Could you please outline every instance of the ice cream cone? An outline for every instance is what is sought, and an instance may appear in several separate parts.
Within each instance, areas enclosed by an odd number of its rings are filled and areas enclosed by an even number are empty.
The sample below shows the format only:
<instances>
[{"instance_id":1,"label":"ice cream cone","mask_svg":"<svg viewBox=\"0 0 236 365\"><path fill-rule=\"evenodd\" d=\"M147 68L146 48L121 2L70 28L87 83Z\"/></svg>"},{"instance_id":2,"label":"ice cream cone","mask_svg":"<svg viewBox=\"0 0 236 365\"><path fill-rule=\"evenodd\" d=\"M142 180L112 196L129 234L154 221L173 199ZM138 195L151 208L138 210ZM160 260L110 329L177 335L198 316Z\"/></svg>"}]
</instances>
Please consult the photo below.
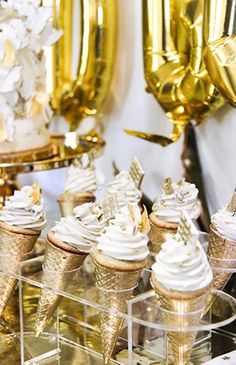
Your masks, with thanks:
<instances>
[{"instance_id":1,"label":"ice cream cone","mask_svg":"<svg viewBox=\"0 0 236 365\"><path fill-rule=\"evenodd\" d=\"M132 295L135 286L136 286L142 270L145 266L147 262L146 260L129 262L127 261L116 260L101 253L97 249L93 248L91 252L95 266L96 283L99 289L99 301L100 305L117 311L125 314L127 307L127 300L129 300ZM123 324L123 319L117 315L104 310L100 312L101 335L102 339L102 348L105 365L108 364L114 349Z\"/></svg>"},{"instance_id":2,"label":"ice cream cone","mask_svg":"<svg viewBox=\"0 0 236 365\"><path fill-rule=\"evenodd\" d=\"M93 193L89 192L77 193L65 192L59 196L57 200L60 208L61 214L64 217L73 215L73 210L76 206L81 205L85 203L94 202L96 198L95 197Z\"/></svg>"},{"instance_id":3,"label":"ice cream cone","mask_svg":"<svg viewBox=\"0 0 236 365\"><path fill-rule=\"evenodd\" d=\"M213 288L223 290L225 286L233 273L228 269L232 269L232 261L236 268L236 241L231 241L220 235L212 223L210 226L209 238L208 251L208 259L213 271Z\"/></svg>"},{"instance_id":4,"label":"ice cream cone","mask_svg":"<svg viewBox=\"0 0 236 365\"><path fill-rule=\"evenodd\" d=\"M26 229L20 228L16 226L11 226L4 223L0 221L0 251L1 267L2 269L14 274L19 274L20 264L26 254L31 252L41 232L30 229ZM6 306L8 301L14 290L17 284L17 279L7 275L1 274L0 301L0 316L1 316Z\"/></svg>"},{"instance_id":5,"label":"ice cream cone","mask_svg":"<svg viewBox=\"0 0 236 365\"><path fill-rule=\"evenodd\" d=\"M155 253L159 253L161 246L169 237L173 237L176 233L177 232L178 224L176 223L167 222L159 219L154 213L151 213L150 217L149 215L151 230L150 228L149 236L150 244L149 248L151 252Z\"/></svg>"},{"instance_id":6,"label":"ice cream cone","mask_svg":"<svg viewBox=\"0 0 236 365\"><path fill-rule=\"evenodd\" d=\"M43 276L42 281L44 285L48 286L60 291L66 290L70 284L77 269L80 268L87 255L56 239L50 232L47 237L47 243L43 269ZM35 329L36 337L38 337L50 320L61 301L62 297L48 288L41 289L36 318Z\"/></svg>"},{"instance_id":7,"label":"ice cream cone","mask_svg":"<svg viewBox=\"0 0 236 365\"><path fill-rule=\"evenodd\" d=\"M198 325L208 297L211 285L209 285L205 288L194 291L180 291L168 290L161 285L155 278L154 274L152 274L151 283L156 293L158 302L160 302L162 310L163 320L166 325L176 327L175 331L171 330L167 332L168 339L172 350L175 365L187 365L190 359L192 349L196 336L196 331L180 331L185 328Z\"/></svg>"}]
</instances>

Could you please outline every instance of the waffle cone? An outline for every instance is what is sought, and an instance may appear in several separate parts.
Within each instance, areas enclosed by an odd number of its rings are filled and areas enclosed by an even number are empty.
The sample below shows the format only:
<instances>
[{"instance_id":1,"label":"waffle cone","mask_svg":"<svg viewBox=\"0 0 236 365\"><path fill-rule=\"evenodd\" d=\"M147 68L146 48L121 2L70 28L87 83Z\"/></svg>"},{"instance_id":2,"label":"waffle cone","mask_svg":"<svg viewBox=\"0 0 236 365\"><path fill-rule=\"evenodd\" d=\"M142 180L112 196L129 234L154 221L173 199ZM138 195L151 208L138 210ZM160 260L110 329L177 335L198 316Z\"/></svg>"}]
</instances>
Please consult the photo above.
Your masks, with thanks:
<instances>
[{"instance_id":1,"label":"waffle cone","mask_svg":"<svg viewBox=\"0 0 236 365\"><path fill-rule=\"evenodd\" d=\"M14 274L19 274L20 268L20 262L24 260L24 256L32 251L37 240L40 234L40 232L29 229L25 229L14 226L10 226L6 224L1 222L0 225L0 247L1 265L1 269L2 269ZM0 316L2 315L5 308L9 299L13 293L18 281L18 280L8 275L1 273L0 276Z\"/></svg>"},{"instance_id":2,"label":"waffle cone","mask_svg":"<svg viewBox=\"0 0 236 365\"><path fill-rule=\"evenodd\" d=\"M177 327L176 331L167 331L167 335L172 351L175 365L186 365L190 360L192 349L197 333L192 331L184 332L177 329L180 328L189 327L198 325L206 302L208 298L211 285L196 291L187 291L183 292L165 289L161 284L157 282L153 274L151 279L151 283L156 293L157 299L160 303L163 310L162 314L164 323L167 325Z\"/></svg>"},{"instance_id":3,"label":"waffle cone","mask_svg":"<svg viewBox=\"0 0 236 365\"><path fill-rule=\"evenodd\" d=\"M53 235L47 235L47 243L45 257L44 261L42 283L57 290L63 291L67 289L70 284L77 269L81 267L87 255L84 253L74 253L65 250L62 244L62 248L58 247L58 240L55 240L57 246L54 245ZM36 337L38 337L50 320L55 312L61 301L62 297L48 288L42 288L41 291L37 310L35 328Z\"/></svg>"},{"instance_id":4,"label":"waffle cone","mask_svg":"<svg viewBox=\"0 0 236 365\"><path fill-rule=\"evenodd\" d=\"M159 253L161 246L169 237L173 237L177 232L178 224L174 223L168 222L163 221L156 217L155 213L151 213L150 218L149 216L151 229L150 228L149 235L150 245L149 247L151 252L155 253Z\"/></svg>"},{"instance_id":5,"label":"waffle cone","mask_svg":"<svg viewBox=\"0 0 236 365\"><path fill-rule=\"evenodd\" d=\"M129 300L133 293L134 288L137 284L142 270L146 264L146 259L141 262L132 263L125 261L116 260L108 257L102 254L96 249L92 249L91 251L95 267L96 284L99 289L99 304L110 309L123 313L125 313L127 309L127 300ZM99 312L101 330L102 348L105 365L108 364L111 357L122 328L123 319L117 315L105 310Z\"/></svg>"},{"instance_id":6,"label":"waffle cone","mask_svg":"<svg viewBox=\"0 0 236 365\"><path fill-rule=\"evenodd\" d=\"M95 201L95 197L92 193L88 192L80 193L75 193L65 192L59 196L57 200L60 208L61 216L64 217L73 215L73 209L76 207L85 203L93 202Z\"/></svg>"},{"instance_id":7,"label":"waffle cone","mask_svg":"<svg viewBox=\"0 0 236 365\"><path fill-rule=\"evenodd\" d=\"M232 268L232 263L231 259L234 259L234 262L236 262L235 258L236 258L236 241L231 241L220 235L212 224L210 226L209 239L208 250L208 254L209 262L212 268L213 272L213 288L223 290L225 286L233 273L225 271L223 270ZM220 267L216 267L219 265L220 263Z\"/></svg>"}]
</instances>

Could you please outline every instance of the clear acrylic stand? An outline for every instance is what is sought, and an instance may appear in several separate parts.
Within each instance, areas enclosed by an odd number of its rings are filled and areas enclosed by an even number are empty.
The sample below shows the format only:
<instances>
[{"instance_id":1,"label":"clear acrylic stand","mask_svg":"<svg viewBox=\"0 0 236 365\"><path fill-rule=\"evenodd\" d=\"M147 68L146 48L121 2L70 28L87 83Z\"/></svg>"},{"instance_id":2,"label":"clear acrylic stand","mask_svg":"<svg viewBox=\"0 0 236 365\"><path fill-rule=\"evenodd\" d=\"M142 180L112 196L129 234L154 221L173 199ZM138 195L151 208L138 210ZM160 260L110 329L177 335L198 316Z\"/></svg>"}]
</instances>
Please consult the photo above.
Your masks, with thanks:
<instances>
[{"instance_id":1,"label":"clear acrylic stand","mask_svg":"<svg viewBox=\"0 0 236 365\"><path fill-rule=\"evenodd\" d=\"M7 336L15 339L14 346L20 345L20 351L21 365L39 365L44 364L59 365L84 365L103 365L99 316L99 311L106 311L124 320L122 328L112 360L109 364L132 365L139 363L152 364L167 363L167 359L171 359L172 354L167 345L167 331L198 332L198 336L193 351L192 363L201 364L201 357L206 361L211 355L211 340L209 334L219 327L227 325L236 319L236 300L223 292L217 291L212 309L212 318L209 314L203 318L198 326L183 328L173 326L167 326L163 321L160 308L157 303L154 293L149 284L150 270L144 270L139 283L127 305L127 313L120 313L111 308L107 308L99 304L99 290L95 284L93 266L89 265L89 273L86 269L88 265L84 265L75 275L69 287L63 292L55 288L50 289L64 297L55 315L38 339L34 336L35 317L40 289L46 287L42 282L42 270L43 256L21 262L19 273L13 272L0 265L0 272L15 278L19 280L19 309L20 327L18 332L13 332Z\"/></svg>"}]
</instances>

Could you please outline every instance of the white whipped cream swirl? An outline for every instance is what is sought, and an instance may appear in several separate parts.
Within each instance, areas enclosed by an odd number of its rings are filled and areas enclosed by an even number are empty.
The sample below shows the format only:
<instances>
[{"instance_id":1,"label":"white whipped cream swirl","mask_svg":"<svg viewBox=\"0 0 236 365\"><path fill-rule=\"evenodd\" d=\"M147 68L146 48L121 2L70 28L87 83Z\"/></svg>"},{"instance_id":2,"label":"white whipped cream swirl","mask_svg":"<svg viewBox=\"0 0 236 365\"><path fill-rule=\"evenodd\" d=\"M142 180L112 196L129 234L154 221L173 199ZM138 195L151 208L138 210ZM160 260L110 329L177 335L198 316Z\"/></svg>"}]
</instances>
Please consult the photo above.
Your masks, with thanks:
<instances>
[{"instance_id":1,"label":"white whipped cream swirl","mask_svg":"<svg viewBox=\"0 0 236 365\"><path fill-rule=\"evenodd\" d=\"M73 216L61 218L59 222L51 229L56 239L67 243L73 247L77 248L79 251L88 253L92 247L96 245L104 225L99 219L101 216L101 210L93 203L86 203L82 205L77 207L73 211Z\"/></svg>"},{"instance_id":2,"label":"white whipped cream swirl","mask_svg":"<svg viewBox=\"0 0 236 365\"><path fill-rule=\"evenodd\" d=\"M180 184L172 184L173 193L167 195L163 190L161 197L157 199L153 206L153 211L156 216L161 220L174 223L179 223L180 217L182 212L185 211L191 219L197 219L200 214L200 206L198 202L198 190L195 185L184 181Z\"/></svg>"},{"instance_id":3,"label":"white whipped cream swirl","mask_svg":"<svg viewBox=\"0 0 236 365\"><path fill-rule=\"evenodd\" d=\"M142 196L142 192L136 187L134 182L129 173L125 171L121 171L118 175L117 174L114 180L106 185L108 190L108 194L116 194L119 206L122 207L128 204L129 203L134 203L138 204L140 201Z\"/></svg>"},{"instance_id":4,"label":"white whipped cream swirl","mask_svg":"<svg viewBox=\"0 0 236 365\"><path fill-rule=\"evenodd\" d=\"M3 208L0 212L0 221L1 221L7 224L17 226L26 229L31 229L35 230L40 231L45 227L46 223L46 217L43 208L43 200L41 197L38 203L34 204L32 197L32 186L25 186L19 191L15 190L13 196L8 197Z\"/></svg>"},{"instance_id":5,"label":"white whipped cream swirl","mask_svg":"<svg viewBox=\"0 0 236 365\"><path fill-rule=\"evenodd\" d=\"M71 165L69 169L65 185L65 187L64 191L67 192L75 193L88 192L94 192L97 188L97 184L96 173L94 168L85 168L78 166Z\"/></svg>"},{"instance_id":6,"label":"white whipped cream swirl","mask_svg":"<svg viewBox=\"0 0 236 365\"><path fill-rule=\"evenodd\" d=\"M139 226L141 223L141 215L140 210L137 204L132 204L133 217L130 212L129 206L125 206L121 208L119 212L115 215L114 219L111 219L107 227L105 227L104 231L100 237L98 243L97 249L101 250L104 254L113 258L122 260L133 261L141 261L145 259L148 255L149 251L147 246L148 240L147 234L141 232Z\"/></svg>"},{"instance_id":7,"label":"white whipped cream swirl","mask_svg":"<svg viewBox=\"0 0 236 365\"><path fill-rule=\"evenodd\" d=\"M162 245L162 249L156 257L156 261L152 267L152 269L155 275L155 279L162 284L165 288L180 291L192 291L202 289L211 283L212 279L212 272L205 253L199 241L194 244L186 244L180 239L170 238Z\"/></svg>"},{"instance_id":8,"label":"white whipped cream swirl","mask_svg":"<svg viewBox=\"0 0 236 365\"><path fill-rule=\"evenodd\" d=\"M211 221L216 228L217 231L223 236L227 239L231 240L236 241L236 214L227 210L227 208L226 207L221 210L220 210L212 216Z\"/></svg>"}]
</instances>

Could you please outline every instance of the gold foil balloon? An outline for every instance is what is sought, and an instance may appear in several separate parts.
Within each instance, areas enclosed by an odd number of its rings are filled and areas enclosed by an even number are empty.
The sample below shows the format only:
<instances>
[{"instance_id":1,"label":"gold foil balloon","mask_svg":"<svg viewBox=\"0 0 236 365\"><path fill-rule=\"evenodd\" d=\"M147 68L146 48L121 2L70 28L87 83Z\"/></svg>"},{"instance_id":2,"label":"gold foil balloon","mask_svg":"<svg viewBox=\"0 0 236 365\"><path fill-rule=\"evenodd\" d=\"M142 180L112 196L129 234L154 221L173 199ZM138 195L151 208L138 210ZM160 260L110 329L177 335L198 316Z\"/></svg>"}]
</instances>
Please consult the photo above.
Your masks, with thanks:
<instances>
[{"instance_id":1,"label":"gold foil balloon","mask_svg":"<svg viewBox=\"0 0 236 365\"><path fill-rule=\"evenodd\" d=\"M209 77L203 58L203 26L204 0L165 0L161 1L153 0L143 0L143 46L144 68L145 78L147 82L149 91L151 91L164 110L168 118L170 118L174 126L171 134L168 138L154 134L142 133L135 131L126 131L127 133L165 146L175 141L179 138L190 121L194 119L199 123L212 114L220 107L224 104L224 99L218 91Z\"/></svg>"},{"instance_id":2,"label":"gold foil balloon","mask_svg":"<svg viewBox=\"0 0 236 365\"><path fill-rule=\"evenodd\" d=\"M204 58L210 77L215 85L226 99L234 106L236 106L236 2L233 0L205 0L205 7L204 32L206 45L204 53Z\"/></svg>"},{"instance_id":3,"label":"gold foil balloon","mask_svg":"<svg viewBox=\"0 0 236 365\"><path fill-rule=\"evenodd\" d=\"M116 52L117 18L117 5L116 0L44 0L44 4L49 4L53 5L54 13L54 25L59 29L63 29L63 35L59 41L51 50L51 54L48 55L51 71L51 79L49 83L49 91L51 95L51 103L54 110L58 115L64 115L69 123L71 130L75 130L78 126L80 121L87 116L96 116L101 112L103 104L108 93L111 80L114 73L115 56ZM72 73L72 66L74 59L74 49L75 41L80 43L80 48L77 72L74 79ZM75 11L80 13L79 21L77 26L75 19Z\"/></svg>"},{"instance_id":4,"label":"gold foil balloon","mask_svg":"<svg viewBox=\"0 0 236 365\"><path fill-rule=\"evenodd\" d=\"M117 23L117 9L116 0L81 0L81 17L82 21L81 34L82 39L79 64L78 68L77 77L70 90L64 93L61 100L61 112L67 119L70 124L72 130L76 129L80 121L87 116L96 116L101 110L109 89L110 84L114 71L116 45Z\"/></svg>"}]
</instances>

